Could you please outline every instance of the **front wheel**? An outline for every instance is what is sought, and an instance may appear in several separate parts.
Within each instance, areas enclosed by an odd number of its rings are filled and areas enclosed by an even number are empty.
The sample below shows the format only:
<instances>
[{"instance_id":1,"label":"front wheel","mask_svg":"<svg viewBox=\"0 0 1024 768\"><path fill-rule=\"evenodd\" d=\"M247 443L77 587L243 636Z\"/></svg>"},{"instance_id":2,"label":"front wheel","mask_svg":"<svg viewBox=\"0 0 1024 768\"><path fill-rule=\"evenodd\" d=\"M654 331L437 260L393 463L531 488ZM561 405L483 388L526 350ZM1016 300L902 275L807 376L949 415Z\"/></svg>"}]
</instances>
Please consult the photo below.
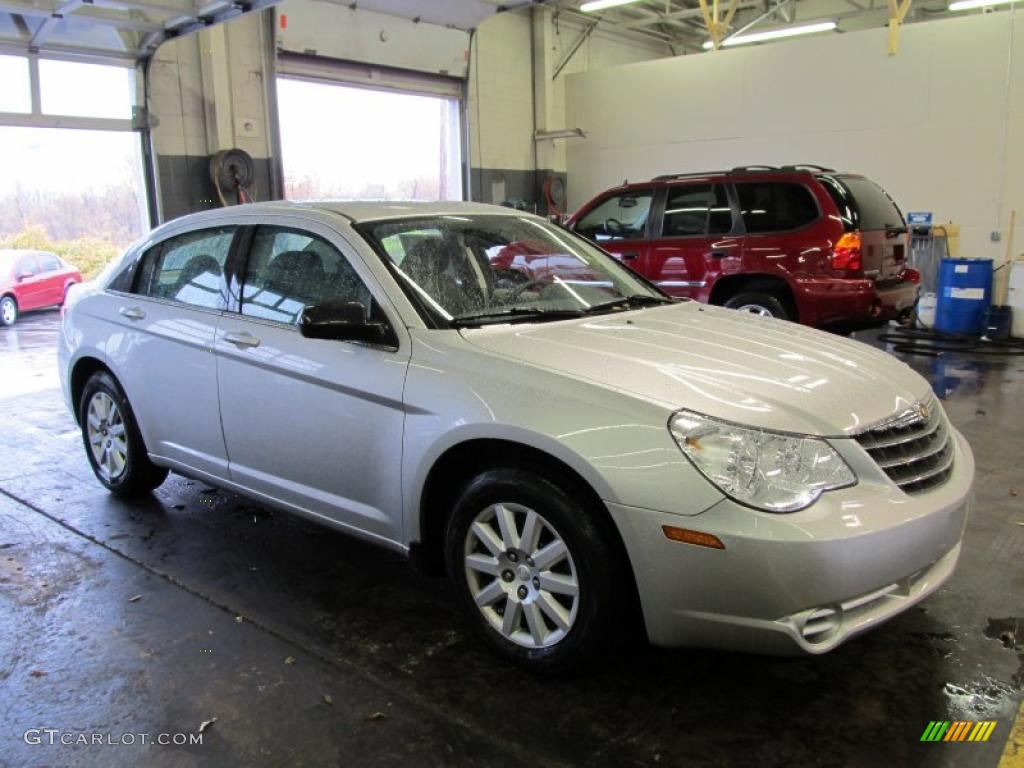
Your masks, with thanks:
<instances>
[{"instance_id":1,"label":"front wheel","mask_svg":"<svg viewBox=\"0 0 1024 768\"><path fill-rule=\"evenodd\" d=\"M17 303L14 297L8 295L0 298L0 323L4 326L13 326L17 320L19 312Z\"/></svg>"},{"instance_id":2,"label":"front wheel","mask_svg":"<svg viewBox=\"0 0 1024 768\"><path fill-rule=\"evenodd\" d=\"M737 294L726 301L723 306L763 317L772 317L785 320L792 320L792 315L780 298L771 293L760 291L750 291Z\"/></svg>"},{"instance_id":3,"label":"front wheel","mask_svg":"<svg viewBox=\"0 0 1024 768\"><path fill-rule=\"evenodd\" d=\"M457 501L447 529L446 552L448 572L473 623L489 643L506 658L535 670L552 673L566 672L585 665L616 638L627 613L624 584L631 576L611 538L608 525L599 525L594 512L578 502L580 495L541 475L523 469L501 468L482 472L465 487Z\"/></svg>"},{"instance_id":4,"label":"front wheel","mask_svg":"<svg viewBox=\"0 0 1024 768\"><path fill-rule=\"evenodd\" d=\"M133 413L127 399L116 380L108 373L101 371L92 375L85 385L80 403L81 430L88 460L98 480L112 493L124 497L144 495L159 486L167 478L168 470L155 465L150 461Z\"/></svg>"}]
</instances>

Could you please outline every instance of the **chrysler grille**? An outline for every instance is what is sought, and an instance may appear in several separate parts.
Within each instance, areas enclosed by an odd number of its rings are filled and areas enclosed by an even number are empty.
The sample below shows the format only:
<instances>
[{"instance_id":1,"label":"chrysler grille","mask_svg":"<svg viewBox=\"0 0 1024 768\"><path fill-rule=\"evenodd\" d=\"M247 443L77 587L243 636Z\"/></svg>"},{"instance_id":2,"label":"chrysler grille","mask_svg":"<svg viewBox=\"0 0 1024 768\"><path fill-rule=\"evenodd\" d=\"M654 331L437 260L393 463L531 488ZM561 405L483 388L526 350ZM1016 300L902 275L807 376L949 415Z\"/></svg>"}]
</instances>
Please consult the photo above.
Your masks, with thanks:
<instances>
[{"instance_id":1,"label":"chrysler grille","mask_svg":"<svg viewBox=\"0 0 1024 768\"><path fill-rule=\"evenodd\" d=\"M928 400L884 423L857 436L857 440L895 484L908 494L920 493L938 486L947 480L952 472L954 448L948 423L940 406L933 400Z\"/></svg>"}]
</instances>

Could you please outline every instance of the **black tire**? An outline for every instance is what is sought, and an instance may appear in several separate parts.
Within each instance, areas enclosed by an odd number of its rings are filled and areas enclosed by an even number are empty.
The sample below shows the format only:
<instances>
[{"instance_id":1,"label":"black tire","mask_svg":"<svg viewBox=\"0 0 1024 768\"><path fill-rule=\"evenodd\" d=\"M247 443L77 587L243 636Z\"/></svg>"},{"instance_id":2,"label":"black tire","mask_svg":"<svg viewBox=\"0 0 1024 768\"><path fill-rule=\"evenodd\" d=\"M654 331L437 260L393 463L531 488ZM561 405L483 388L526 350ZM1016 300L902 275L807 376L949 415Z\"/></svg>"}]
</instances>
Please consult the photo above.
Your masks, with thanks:
<instances>
[{"instance_id":1,"label":"black tire","mask_svg":"<svg viewBox=\"0 0 1024 768\"><path fill-rule=\"evenodd\" d=\"M732 309L751 308L761 308L775 318L786 320L793 320L793 314L782 299L775 294L763 291L744 291L733 296L724 302L724 306Z\"/></svg>"},{"instance_id":2,"label":"black tire","mask_svg":"<svg viewBox=\"0 0 1024 768\"><path fill-rule=\"evenodd\" d=\"M583 497L572 483L552 480L536 472L518 468L496 468L481 473L464 487L457 499L446 530L445 551L448 574L472 623L484 638L499 654L519 665L541 673L560 674L582 669L627 636L625 630L635 616L630 598L632 575L611 521L603 520L578 500ZM543 573L550 576L557 568L572 569L578 588L575 612L565 611L574 617L568 630L559 630L549 613L542 618L549 638L564 633L545 647L527 647L512 640L490 621L502 621L510 605L521 618L521 636L529 641L527 611L529 602L537 602L535 616L544 614L540 600L551 601L553 591L542 598L539 586L521 601L514 597L514 592L542 583L523 576L514 576L525 581L507 582L502 576L512 574L503 570L494 576L469 576L466 564L468 532L476 519L495 504L518 505L536 511L550 527L545 533L557 535L567 547L570 556ZM474 578L485 589L497 581L500 588L510 590L493 603L490 619L475 602L469 579ZM533 566L534 561L520 554L515 566L494 556L499 568ZM539 547L552 540L541 535ZM523 524L516 524L525 530L525 513L521 512ZM570 602L575 598L562 596L556 599ZM544 578L537 570L532 578Z\"/></svg>"},{"instance_id":3,"label":"black tire","mask_svg":"<svg viewBox=\"0 0 1024 768\"><path fill-rule=\"evenodd\" d=\"M168 476L168 469L159 467L151 462L131 407L119 384L111 374L105 371L98 371L92 375L86 383L79 403L79 418L86 455L97 479L113 494L126 498L146 495L161 484ZM123 426L124 462L102 468L91 444L89 423L90 405L100 395L105 395L116 406L119 419L112 420ZM107 423L103 420L103 430L97 436L109 446L114 433L106 430Z\"/></svg>"},{"instance_id":4,"label":"black tire","mask_svg":"<svg viewBox=\"0 0 1024 768\"><path fill-rule=\"evenodd\" d=\"M12 295L5 295L0 300L0 325L7 327L12 326L16 323L19 315L19 310L17 301Z\"/></svg>"}]
</instances>

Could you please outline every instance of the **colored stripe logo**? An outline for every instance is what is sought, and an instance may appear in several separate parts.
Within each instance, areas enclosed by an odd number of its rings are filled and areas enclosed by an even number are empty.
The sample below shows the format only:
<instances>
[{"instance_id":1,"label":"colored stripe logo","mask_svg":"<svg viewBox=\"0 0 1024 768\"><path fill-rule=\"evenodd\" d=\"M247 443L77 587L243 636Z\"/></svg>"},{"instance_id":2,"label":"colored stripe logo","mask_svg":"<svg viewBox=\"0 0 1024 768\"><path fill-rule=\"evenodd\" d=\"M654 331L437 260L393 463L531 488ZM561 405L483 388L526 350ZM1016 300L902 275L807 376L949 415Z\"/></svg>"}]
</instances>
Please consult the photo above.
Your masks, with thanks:
<instances>
[{"instance_id":1,"label":"colored stripe logo","mask_svg":"<svg viewBox=\"0 0 1024 768\"><path fill-rule=\"evenodd\" d=\"M972 741L981 742L988 741L998 721L930 721L919 741L927 741L931 742L942 741L953 742Z\"/></svg>"}]
</instances>

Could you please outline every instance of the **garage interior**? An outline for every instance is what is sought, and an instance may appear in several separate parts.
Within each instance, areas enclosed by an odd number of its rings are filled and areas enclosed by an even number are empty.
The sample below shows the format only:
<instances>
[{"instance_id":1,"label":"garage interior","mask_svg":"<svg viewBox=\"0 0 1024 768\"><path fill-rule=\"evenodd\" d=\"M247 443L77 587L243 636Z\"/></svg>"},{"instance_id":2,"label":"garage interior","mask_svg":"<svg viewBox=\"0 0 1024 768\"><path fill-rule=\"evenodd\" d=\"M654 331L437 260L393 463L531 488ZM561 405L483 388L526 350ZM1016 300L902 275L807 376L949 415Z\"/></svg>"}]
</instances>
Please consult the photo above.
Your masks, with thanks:
<instances>
[{"instance_id":1,"label":"garage interior","mask_svg":"<svg viewBox=\"0 0 1024 768\"><path fill-rule=\"evenodd\" d=\"M141 503L116 499L95 482L61 392L55 360L62 313L49 309L24 313L0 334L0 403L6 450L0 473L0 692L0 765L306 766L351 765L552 766L1024 766L1024 421L1024 365L1020 345L959 344L935 353L886 336L888 324L858 329L851 336L903 360L926 379L975 454L974 503L957 572L938 592L883 625L821 656L787 658L698 649L659 649L638 640L587 674L553 679L518 670L476 643L446 580L419 575L404 558L177 474ZM564 218L606 189L667 174L811 162L864 174L882 185L908 215L913 264L933 294L942 257L992 260L994 302L1014 307L1013 337L1024 336L1024 11L1006 0L963 4L929 0L634 0L589 10L578 1L270 0L1 0L0 16L0 249L54 250L90 278L151 228L185 215L255 201L316 199L470 200ZM203 743L173 746L33 744L26 731L46 728L89 733L201 733ZM930 743L921 736L935 721L995 721L991 739L975 743Z\"/></svg>"}]
</instances>

